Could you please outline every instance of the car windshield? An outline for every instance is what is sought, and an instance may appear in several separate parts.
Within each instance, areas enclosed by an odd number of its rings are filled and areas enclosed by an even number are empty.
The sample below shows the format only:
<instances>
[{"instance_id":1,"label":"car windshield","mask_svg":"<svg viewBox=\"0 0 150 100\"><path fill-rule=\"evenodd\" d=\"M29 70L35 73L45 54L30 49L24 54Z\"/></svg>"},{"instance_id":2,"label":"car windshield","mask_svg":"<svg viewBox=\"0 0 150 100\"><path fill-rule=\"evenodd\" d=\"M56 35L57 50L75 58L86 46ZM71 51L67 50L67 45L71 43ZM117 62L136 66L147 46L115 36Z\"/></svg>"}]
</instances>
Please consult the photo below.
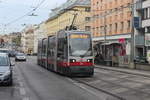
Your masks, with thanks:
<instances>
[{"instance_id":1,"label":"car windshield","mask_svg":"<svg viewBox=\"0 0 150 100\"><path fill-rule=\"evenodd\" d=\"M9 53L9 51L7 50L0 50L1 53Z\"/></svg>"},{"instance_id":2,"label":"car windshield","mask_svg":"<svg viewBox=\"0 0 150 100\"><path fill-rule=\"evenodd\" d=\"M0 56L0 66L8 66L8 58L5 56Z\"/></svg>"},{"instance_id":3,"label":"car windshield","mask_svg":"<svg viewBox=\"0 0 150 100\"><path fill-rule=\"evenodd\" d=\"M22 53L18 53L17 56L24 56L26 55Z\"/></svg>"}]
</instances>

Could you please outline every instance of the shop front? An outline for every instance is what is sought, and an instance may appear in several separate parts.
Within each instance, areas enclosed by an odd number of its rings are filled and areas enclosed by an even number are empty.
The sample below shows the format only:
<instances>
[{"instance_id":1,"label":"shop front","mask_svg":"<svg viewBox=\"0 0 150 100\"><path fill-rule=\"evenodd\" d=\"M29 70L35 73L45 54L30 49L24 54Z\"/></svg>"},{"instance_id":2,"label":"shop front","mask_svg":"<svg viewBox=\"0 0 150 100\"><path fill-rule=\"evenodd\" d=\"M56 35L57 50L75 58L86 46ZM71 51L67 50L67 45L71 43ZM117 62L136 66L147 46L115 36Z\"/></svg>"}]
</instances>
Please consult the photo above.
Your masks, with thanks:
<instances>
[{"instance_id":1,"label":"shop front","mask_svg":"<svg viewBox=\"0 0 150 100\"><path fill-rule=\"evenodd\" d=\"M110 42L110 40L105 43L104 42L100 42L94 47L96 52L97 52L96 55L97 58L96 59L97 62L95 63L102 64L108 66L113 66L128 67L130 60L130 44L129 40L122 38L115 40L111 40Z\"/></svg>"}]
</instances>

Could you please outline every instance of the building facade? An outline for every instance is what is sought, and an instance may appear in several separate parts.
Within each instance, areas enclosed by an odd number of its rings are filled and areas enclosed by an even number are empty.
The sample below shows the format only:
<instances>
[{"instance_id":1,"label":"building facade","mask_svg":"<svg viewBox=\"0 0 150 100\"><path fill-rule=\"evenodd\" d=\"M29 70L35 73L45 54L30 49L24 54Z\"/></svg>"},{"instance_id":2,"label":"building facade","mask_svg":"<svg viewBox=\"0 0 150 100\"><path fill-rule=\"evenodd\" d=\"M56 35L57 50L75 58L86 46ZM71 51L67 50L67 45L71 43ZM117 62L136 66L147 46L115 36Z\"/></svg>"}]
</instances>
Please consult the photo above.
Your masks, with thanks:
<instances>
[{"instance_id":1,"label":"building facade","mask_svg":"<svg viewBox=\"0 0 150 100\"><path fill-rule=\"evenodd\" d=\"M137 27L135 27L135 46L136 56L145 57L147 57L147 61L148 59L150 62L150 54L149 56L150 52L150 0L135 0L135 5L136 3L135 9L135 13L134 13L136 18L138 22Z\"/></svg>"},{"instance_id":2,"label":"building facade","mask_svg":"<svg viewBox=\"0 0 150 100\"><path fill-rule=\"evenodd\" d=\"M117 66L128 66L130 62L131 50L131 34L133 33L132 30L132 17L133 17L131 4L133 3L133 0L91 0L91 4L92 22L92 26L93 40L95 43L96 44L95 47L96 50L98 55L101 55L102 62L105 62L106 65Z\"/></svg>"},{"instance_id":3,"label":"building facade","mask_svg":"<svg viewBox=\"0 0 150 100\"><path fill-rule=\"evenodd\" d=\"M34 30L34 48L33 53L37 53L38 45L38 41L42 39L47 37L47 35L45 31L46 29L45 28L45 24L43 21L42 23L36 26Z\"/></svg>"},{"instance_id":4,"label":"building facade","mask_svg":"<svg viewBox=\"0 0 150 100\"><path fill-rule=\"evenodd\" d=\"M56 8L52 10L52 12L50 14L49 19L45 22L46 26L46 31L47 35L53 35L58 31L66 28L66 26L70 26L72 24L73 20L74 20L74 25L79 29L81 30L85 30L89 31L91 30L90 19L91 16L90 11L90 0L68 0L68 1L59 7ZM75 21L74 18L74 16L76 16Z\"/></svg>"},{"instance_id":5,"label":"building facade","mask_svg":"<svg viewBox=\"0 0 150 100\"><path fill-rule=\"evenodd\" d=\"M34 50L34 30L36 26L34 25L29 25L27 26L23 29L23 30L21 34L21 40L22 52L26 53L27 54L32 54Z\"/></svg>"}]
</instances>

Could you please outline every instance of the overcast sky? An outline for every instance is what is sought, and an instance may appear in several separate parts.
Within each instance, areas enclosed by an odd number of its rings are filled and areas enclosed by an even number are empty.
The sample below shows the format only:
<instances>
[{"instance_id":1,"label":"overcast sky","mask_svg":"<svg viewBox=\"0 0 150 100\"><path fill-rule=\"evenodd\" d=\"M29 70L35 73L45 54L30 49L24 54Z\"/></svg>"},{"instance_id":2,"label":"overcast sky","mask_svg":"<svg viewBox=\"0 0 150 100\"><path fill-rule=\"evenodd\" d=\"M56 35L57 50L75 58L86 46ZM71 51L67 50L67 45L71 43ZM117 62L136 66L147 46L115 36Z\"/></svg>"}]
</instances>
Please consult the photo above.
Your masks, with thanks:
<instances>
[{"instance_id":1,"label":"overcast sky","mask_svg":"<svg viewBox=\"0 0 150 100\"><path fill-rule=\"evenodd\" d=\"M21 24L38 24L43 21L47 19L49 14L51 10L52 9L58 6L67 1L68 0L47 0L41 5L39 9L37 9L34 13L38 15L38 16L34 17L36 16L30 16L24 17L24 18L19 20L19 21L11 23L10 25L5 27L5 25L9 23L18 18L27 13L33 9L33 7L37 6L41 1L44 1L42 0L0 0L1 1L3 2L0 2L0 34L5 33L9 33L15 31L15 32L20 31L21 31L21 30L24 26Z\"/></svg>"}]
</instances>

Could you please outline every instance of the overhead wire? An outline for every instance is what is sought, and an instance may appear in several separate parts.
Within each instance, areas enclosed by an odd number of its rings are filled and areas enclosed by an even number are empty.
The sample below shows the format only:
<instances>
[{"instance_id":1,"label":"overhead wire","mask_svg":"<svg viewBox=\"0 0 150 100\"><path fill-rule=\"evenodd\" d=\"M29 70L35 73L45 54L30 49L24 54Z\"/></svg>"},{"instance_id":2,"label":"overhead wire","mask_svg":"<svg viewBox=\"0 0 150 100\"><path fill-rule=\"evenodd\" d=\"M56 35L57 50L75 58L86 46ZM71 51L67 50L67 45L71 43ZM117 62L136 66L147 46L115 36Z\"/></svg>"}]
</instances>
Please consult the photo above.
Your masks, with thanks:
<instances>
[{"instance_id":1,"label":"overhead wire","mask_svg":"<svg viewBox=\"0 0 150 100\"><path fill-rule=\"evenodd\" d=\"M42 0L36 7L22 16L18 17L17 19L13 20L6 24L7 26L17 21L22 19L23 18L27 16L38 9L46 0Z\"/></svg>"}]
</instances>

